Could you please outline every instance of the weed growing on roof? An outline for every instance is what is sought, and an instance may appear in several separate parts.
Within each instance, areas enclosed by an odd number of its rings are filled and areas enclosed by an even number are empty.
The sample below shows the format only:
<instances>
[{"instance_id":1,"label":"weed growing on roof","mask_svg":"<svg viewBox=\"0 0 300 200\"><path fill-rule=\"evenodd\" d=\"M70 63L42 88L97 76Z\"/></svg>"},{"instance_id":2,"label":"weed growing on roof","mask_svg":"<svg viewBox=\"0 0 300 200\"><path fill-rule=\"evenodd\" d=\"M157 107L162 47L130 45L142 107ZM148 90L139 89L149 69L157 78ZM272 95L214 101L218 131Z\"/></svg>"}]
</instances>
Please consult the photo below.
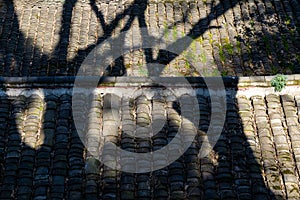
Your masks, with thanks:
<instances>
[{"instance_id":1,"label":"weed growing on roof","mask_svg":"<svg viewBox=\"0 0 300 200\"><path fill-rule=\"evenodd\" d=\"M224 63L226 59L225 52L224 54L223 46L221 45L219 45L219 54L221 62Z\"/></svg>"},{"instance_id":2,"label":"weed growing on roof","mask_svg":"<svg viewBox=\"0 0 300 200\"><path fill-rule=\"evenodd\" d=\"M139 71L138 72L140 76L148 76L148 70L144 68L142 63L139 62L138 65Z\"/></svg>"},{"instance_id":3,"label":"weed growing on roof","mask_svg":"<svg viewBox=\"0 0 300 200\"><path fill-rule=\"evenodd\" d=\"M287 77L286 76L281 74L277 74L271 81L271 86L275 88L275 92L281 92L286 85L287 79Z\"/></svg>"},{"instance_id":4,"label":"weed growing on roof","mask_svg":"<svg viewBox=\"0 0 300 200\"><path fill-rule=\"evenodd\" d=\"M284 23L288 26L289 25L291 25L291 20L290 16L287 15Z\"/></svg>"},{"instance_id":5,"label":"weed growing on roof","mask_svg":"<svg viewBox=\"0 0 300 200\"><path fill-rule=\"evenodd\" d=\"M127 63L126 65L125 63L125 68L128 69L130 69L132 66L132 64Z\"/></svg>"},{"instance_id":6,"label":"weed growing on roof","mask_svg":"<svg viewBox=\"0 0 300 200\"><path fill-rule=\"evenodd\" d=\"M209 38L209 44L212 45L214 45L212 44L216 41L212 39L214 38L213 37L212 33L210 33L208 34Z\"/></svg>"},{"instance_id":7,"label":"weed growing on roof","mask_svg":"<svg viewBox=\"0 0 300 200\"><path fill-rule=\"evenodd\" d=\"M205 63L203 64L207 63L207 57L205 53L206 52L201 52L199 55L200 62Z\"/></svg>"},{"instance_id":8,"label":"weed growing on roof","mask_svg":"<svg viewBox=\"0 0 300 200\"><path fill-rule=\"evenodd\" d=\"M300 54L297 54L296 57L297 62L299 62L300 64Z\"/></svg>"},{"instance_id":9,"label":"weed growing on roof","mask_svg":"<svg viewBox=\"0 0 300 200\"><path fill-rule=\"evenodd\" d=\"M271 65L271 73L273 74L277 74L279 71L278 67L277 67L273 65Z\"/></svg>"},{"instance_id":10,"label":"weed growing on roof","mask_svg":"<svg viewBox=\"0 0 300 200\"><path fill-rule=\"evenodd\" d=\"M225 40L224 38L222 42L223 44L224 42L223 47L227 52L229 55L233 55L234 53L234 47L230 42L229 38L225 38Z\"/></svg>"},{"instance_id":11,"label":"weed growing on roof","mask_svg":"<svg viewBox=\"0 0 300 200\"><path fill-rule=\"evenodd\" d=\"M242 43L240 41L236 41L236 47L238 54L241 54L242 50L241 49Z\"/></svg>"},{"instance_id":12,"label":"weed growing on roof","mask_svg":"<svg viewBox=\"0 0 300 200\"><path fill-rule=\"evenodd\" d=\"M253 19L251 19L249 23L250 23L251 28L253 28L255 23Z\"/></svg>"},{"instance_id":13,"label":"weed growing on roof","mask_svg":"<svg viewBox=\"0 0 300 200\"><path fill-rule=\"evenodd\" d=\"M289 46L287 38L283 35L282 36L282 40L285 52L286 51L288 51L290 47Z\"/></svg>"},{"instance_id":14,"label":"weed growing on roof","mask_svg":"<svg viewBox=\"0 0 300 200\"><path fill-rule=\"evenodd\" d=\"M222 70L221 72L221 76L228 76L228 71L226 70Z\"/></svg>"}]
</instances>

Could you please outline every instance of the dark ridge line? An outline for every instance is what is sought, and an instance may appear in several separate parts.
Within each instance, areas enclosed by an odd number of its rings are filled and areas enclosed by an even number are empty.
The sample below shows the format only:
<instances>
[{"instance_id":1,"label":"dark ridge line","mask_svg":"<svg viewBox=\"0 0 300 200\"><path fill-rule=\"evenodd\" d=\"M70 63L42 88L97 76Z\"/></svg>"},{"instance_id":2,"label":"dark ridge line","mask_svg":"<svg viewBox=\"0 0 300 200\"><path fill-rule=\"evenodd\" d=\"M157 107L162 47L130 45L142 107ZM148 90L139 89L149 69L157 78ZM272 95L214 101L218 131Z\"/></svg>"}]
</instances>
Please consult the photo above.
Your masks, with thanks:
<instances>
[{"instance_id":1,"label":"dark ridge line","mask_svg":"<svg viewBox=\"0 0 300 200\"><path fill-rule=\"evenodd\" d=\"M256 76L246 77L230 76L202 77L164 77L152 76L149 77L111 76L47 76L45 77L0 77L0 85L6 85L12 87L12 86L19 87L22 85L45 87L54 85L62 87L67 85L68 87L74 85L75 80L79 80L81 84L86 85L92 81L94 82L98 81L98 86L117 86L114 84L118 83L118 86L137 86L139 83L141 87L148 86L160 86L164 85L173 86L183 86L187 84L198 87L206 87L206 83L208 80L211 84L215 80L219 80L221 78L226 88L247 87L251 87L255 86L262 87L270 87L270 82L274 76ZM287 79L287 85L299 85L300 81L300 74L294 74L292 75L286 75Z\"/></svg>"},{"instance_id":2,"label":"dark ridge line","mask_svg":"<svg viewBox=\"0 0 300 200\"><path fill-rule=\"evenodd\" d=\"M38 85L43 86L41 85L47 86L47 85L51 86L55 85L60 86L69 85L74 85L75 79L80 80L81 83L88 83L92 81L98 81L98 86L112 86L116 83L120 83L120 85L129 84L127 85L134 84L144 84L141 86L159 86L164 84L176 86L184 86L187 82L190 84L202 87L206 87L206 80L217 80L222 79L225 87L233 87L237 85L239 78L234 76L220 77L204 77L206 78L200 77L120 77L104 76L100 78L99 76L78 76L80 77L72 76L49 76L47 77L0 77L0 85L6 85L15 86L17 87L23 85L28 85L32 84L38 86ZM183 79L184 80L188 81L183 83Z\"/></svg>"}]
</instances>

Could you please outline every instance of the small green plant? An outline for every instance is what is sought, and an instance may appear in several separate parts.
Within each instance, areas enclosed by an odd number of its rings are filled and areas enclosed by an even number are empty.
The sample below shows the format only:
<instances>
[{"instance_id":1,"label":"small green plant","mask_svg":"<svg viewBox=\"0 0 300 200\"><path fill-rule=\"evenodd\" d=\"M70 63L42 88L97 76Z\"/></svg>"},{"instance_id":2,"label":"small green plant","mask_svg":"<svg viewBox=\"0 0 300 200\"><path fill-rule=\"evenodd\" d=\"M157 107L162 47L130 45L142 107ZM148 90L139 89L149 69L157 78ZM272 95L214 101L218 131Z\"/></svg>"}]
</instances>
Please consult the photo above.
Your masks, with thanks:
<instances>
[{"instance_id":1,"label":"small green plant","mask_svg":"<svg viewBox=\"0 0 300 200\"><path fill-rule=\"evenodd\" d=\"M200 60L200 62L205 64L207 61L207 57L205 53L204 51L203 53L203 49L202 51L198 56Z\"/></svg>"},{"instance_id":2,"label":"small green plant","mask_svg":"<svg viewBox=\"0 0 300 200\"><path fill-rule=\"evenodd\" d=\"M148 76L148 70L144 68L142 63L138 63L139 73L139 75L144 76Z\"/></svg>"},{"instance_id":3,"label":"small green plant","mask_svg":"<svg viewBox=\"0 0 300 200\"><path fill-rule=\"evenodd\" d=\"M285 24L288 26L291 25L291 20L290 16L287 15L285 20Z\"/></svg>"},{"instance_id":4,"label":"small green plant","mask_svg":"<svg viewBox=\"0 0 300 200\"><path fill-rule=\"evenodd\" d=\"M219 52L220 60L223 64L225 62L226 58L223 48L224 47L220 44L218 45L219 47Z\"/></svg>"},{"instance_id":5,"label":"small green plant","mask_svg":"<svg viewBox=\"0 0 300 200\"><path fill-rule=\"evenodd\" d=\"M202 45L204 42L204 40L202 36L201 36L197 38L196 37L195 41L200 43Z\"/></svg>"},{"instance_id":6,"label":"small green plant","mask_svg":"<svg viewBox=\"0 0 300 200\"><path fill-rule=\"evenodd\" d=\"M234 47L231 43L229 38L227 36L226 38L222 38L221 40L223 48L224 49L226 50L229 55L233 55L234 53Z\"/></svg>"},{"instance_id":7,"label":"small green plant","mask_svg":"<svg viewBox=\"0 0 300 200\"><path fill-rule=\"evenodd\" d=\"M252 49L251 45L249 41L247 41L246 44L246 49L249 54L251 54Z\"/></svg>"},{"instance_id":8,"label":"small green plant","mask_svg":"<svg viewBox=\"0 0 300 200\"><path fill-rule=\"evenodd\" d=\"M251 19L249 23L250 23L251 28L253 28L255 23L254 20Z\"/></svg>"},{"instance_id":9,"label":"small green plant","mask_svg":"<svg viewBox=\"0 0 300 200\"><path fill-rule=\"evenodd\" d=\"M278 73L279 71L278 67L277 67L273 65L271 65L271 74L273 74L273 75Z\"/></svg>"},{"instance_id":10,"label":"small green plant","mask_svg":"<svg viewBox=\"0 0 300 200\"><path fill-rule=\"evenodd\" d=\"M221 72L221 76L227 76L228 75L228 71L226 70L222 70Z\"/></svg>"},{"instance_id":11,"label":"small green plant","mask_svg":"<svg viewBox=\"0 0 300 200\"><path fill-rule=\"evenodd\" d=\"M275 88L275 92L281 92L286 85L287 79L287 77L285 75L281 74L277 74L271 81L271 86Z\"/></svg>"},{"instance_id":12,"label":"small green plant","mask_svg":"<svg viewBox=\"0 0 300 200\"><path fill-rule=\"evenodd\" d=\"M209 41L210 45L213 45L214 42L212 33L210 33L208 34L209 38Z\"/></svg>"},{"instance_id":13,"label":"small green plant","mask_svg":"<svg viewBox=\"0 0 300 200\"><path fill-rule=\"evenodd\" d=\"M241 42L239 41L236 42L236 48L239 55L242 51L241 48Z\"/></svg>"},{"instance_id":14,"label":"small green plant","mask_svg":"<svg viewBox=\"0 0 300 200\"><path fill-rule=\"evenodd\" d=\"M300 64L300 54L297 54L296 57L297 62L299 62Z\"/></svg>"},{"instance_id":15,"label":"small green plant","mask_svg":"<svg viewBox=\"0 0 300 200\"><path fill-rule=\"evenodd\" d=\"M128 69L129 69L133 66L131 64L127 63L126 65L125 63L125 68Z\"/></svg>"},{"instance_id":16,"label":"small green plant","mask_svg":"<svg viewBox=\"0 0 300 200\"><path fill-rule=\"evenodd\" d=\"M218 69L210 69L205 67L201 69L201 75L205 77L215 77L220 75L220 74Z\"/></svg>"},{"instance_id":17,"label":"small green plant","mask_svg":"<svg viewBox=\"0 0 300 200\"><path fill-rule=\"evenodd\" d=\"M187 59L185 62L185 69L191 69L190 63L189 63Z\"/></svg>"},{"instance_id":18,"label":"small green plant","mask_svg":"<svg viewBox=\"0 0 300 200\"><path fill-rule=\"evenodd\" d=\"M229 55L234 55L234 48L232 44L228 43L223 46L225 48L223 49L227 49L226 50Z\"/></svg>"},{"instance_id":19,"label":"small green plant","mask_svg":"<svg viewBox=\"0 0 300 200\"><path fill-rule=\"evenodd\" d=\"M173 29L173 39L175 39L175 41L178 37L178 32L176 26L174 26Z\"/></svg>"},{"instance_id":20,"label":"small green plant","mask_svg":"<svg viewBox=\"0 0 300 200\"><path fill-rule=\"evenodd\" d=\"M250 69L245 69L245 75L248 76L253 76L254 74L254 72Z\"/></svg>"},{"instance_id":21,"label":"small green plant","mask_svg":"<svg viewBox=\"0 0 300 200\"><path fill-rule=\"evenodd\" d=\"M168 27L167 23L164 23L163 32L163 37L166 39L168 39L169 36Z\"/></svg>"},{"instance_id":22,"label":"small green plant","mask_svg":"<svg viewBox=\"0 0 300 200\"><path fill-rule=\"evenodd\" d=\"M288 51L289 50L289 46L287 38L283 35L282 38L282 40L285 51Z\"/></svg>"}]
</instances>

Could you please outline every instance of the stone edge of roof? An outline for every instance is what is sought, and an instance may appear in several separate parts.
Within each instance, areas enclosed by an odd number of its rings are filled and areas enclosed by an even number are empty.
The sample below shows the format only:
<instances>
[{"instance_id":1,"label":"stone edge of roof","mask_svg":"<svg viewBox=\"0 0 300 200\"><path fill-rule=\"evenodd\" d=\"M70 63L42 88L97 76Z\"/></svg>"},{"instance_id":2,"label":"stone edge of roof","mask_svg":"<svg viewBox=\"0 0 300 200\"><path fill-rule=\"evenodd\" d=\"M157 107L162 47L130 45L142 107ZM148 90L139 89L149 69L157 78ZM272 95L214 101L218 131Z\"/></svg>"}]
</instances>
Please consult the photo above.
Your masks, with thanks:
<instances>
[{"instance_id":1,"label":"stone edge of roof","mask_svg":"<svg viewBox=\"0 0 300 200\"><path fill-rule=\"evenodd\" d=\"M45 1L41 0L18 0L20 1L15 1L15 3L26 5L34 6L38 6L47 4L51 4L60 5L65 3L65 0L49 0ZM195 3L198 1L196 0L175 0L177 1L171 0L149 0L148 4L149 3L175 3L183 3L181 2ZM134 0L103 0L99 2L101 3L108 4L120 4L124 5L126 4L130 4L134 2ZM87 3L87 1L85 0L80 0L79 3ZM137 4L140 3L144 3L142 2L136 2Z\"/></svg>"},{"instance_id":2,"label":"stone edge of roof","mask_svg":"<svg viewBox=\"0 0 300 200\"><path fill-rule=\"evenodd\" d=\"M70 87L74 87L74 80L81 80L82 83L86 82L95 81L99 82L99 87L103 86L107 87L112 86L116 86L116 82L119 86L123 86L127 87L140 85L140 84L152 86L156 84L156 85L161 83L172 84L172 86L177 87L184 86L185 83L183 79L186 79L192 86L197 87L206 87L206 81L210 81L219 80L221 77L165 77L124 77L126 76L118 77L111 77L107 76L101 77L101 81L99 76L89 76L88 79L86 77L66 76L52 76L48 77L0 77L0 86L7 88L37 88ZM226 76L222 78L225 88L237 88L260 87L271 87L271 80L276 76L256 76L246 77ZM300 74L294 74L292 75L286 75L287 79L287 86L291 86L300 85Z\"/></svg>"}]
</instances>

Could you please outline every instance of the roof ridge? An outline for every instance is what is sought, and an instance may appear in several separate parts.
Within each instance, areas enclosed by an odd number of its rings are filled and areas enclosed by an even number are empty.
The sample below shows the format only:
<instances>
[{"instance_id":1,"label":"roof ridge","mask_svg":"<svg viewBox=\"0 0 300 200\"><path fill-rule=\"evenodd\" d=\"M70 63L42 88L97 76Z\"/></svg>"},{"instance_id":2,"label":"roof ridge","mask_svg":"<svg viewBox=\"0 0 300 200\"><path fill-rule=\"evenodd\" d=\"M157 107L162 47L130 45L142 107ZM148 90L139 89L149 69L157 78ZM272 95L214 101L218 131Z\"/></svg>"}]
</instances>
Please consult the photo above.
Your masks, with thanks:
<instances>
[{"instance_id":1,"label":"roof ridge","mask_svg":"<svg viewBox=\"0 0 300 200\"><path fill-rule=\"evenodd\" d=\"M3 84L8 87L13 87L17 88L22 87L40 87L40 88L56 86L63 87L68 87L73 86L76 79L83 79L86 77L76 76L46 76L42 77L0 77L0 84ZM178 80L182 80L183 77L138 77L102 76L89 76L88 81L100 79L98 80L102 82L98 86L115 86L115 83L118 83L122 86L136 86L136 83L143 83L147 86L150 82L153 87L153 81L156 83L169 83L175 86L182 86ZM224 84L224 86L228 88L232 88L239 87L237 88L258 87L271 87L270 81L276 76L252 76L248 77L226 76L222 77ZM191 85L198 87L206 87L205 82L207 80L219 79L220 77L184 77ZM287 86L300 85L300 74L295 74L291 75L285 75L287 78Z\"/></svg>"}]
</instances>

